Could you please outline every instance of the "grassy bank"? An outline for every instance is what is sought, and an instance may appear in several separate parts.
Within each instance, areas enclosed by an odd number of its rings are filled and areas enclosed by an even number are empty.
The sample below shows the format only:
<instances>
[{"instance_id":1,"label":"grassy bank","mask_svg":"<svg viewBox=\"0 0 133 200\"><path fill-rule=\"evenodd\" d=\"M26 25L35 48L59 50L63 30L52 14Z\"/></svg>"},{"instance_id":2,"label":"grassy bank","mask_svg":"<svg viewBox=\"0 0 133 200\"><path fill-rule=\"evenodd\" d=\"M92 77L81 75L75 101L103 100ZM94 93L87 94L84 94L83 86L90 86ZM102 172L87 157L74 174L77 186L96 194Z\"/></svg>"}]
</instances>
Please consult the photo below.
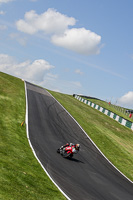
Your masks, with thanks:
<instances>
[{"instance_id":1,"label":"grassy bank","mask_svg":"<svg viewBox=\"0 0 133 200\"><path fill-rule=\"evenodd\" d=\"M108 110L109 110L114 113L125 119L130 121L133 122L133 118L129 118L129 113L126 113L127 108L126 110L126 108L122 108L122 107L107 103L107 102L95 99L84 98L83 96L83 98L88 100L95 104L96 104Z\"/></svg>"},{"instance_id":2,"label":"grassy bank","mask_svg":"<svg viewBox=\"0 0 133 200\"><path fill-rule=\"evenodd\" d=\"M64 197L50 180L45 173L35 158L32 152L27 139L25 125L21 126L22 121L24 121L25 117L25 99L24 82L19 79L13 77L6 74L0 72L0 133L0 169L1 167L0 174L0 200L20 200L24 199L29 200L53 200L66 199Z\"/></svg>"},{"instance_id":3,"label":"grassy bank","mask_svg":"<svg viewBox=\"0 0 133 200\"><path fill-rule=\"evenodd\" d=\"M133 181L133 131L119 124L119 123L100 112L78 101L78 100L71 96L50 91L51 94L61 103L78 122L86 132L96 144L109 160L121 171L130 179Z\"/></svg>"},{"instance_id":4,"label":"grassy bank","mask_svg":"<svg viewBox=\"0 0 133 200\"><path fill-rule=\"evenodd\" d=\"M49 179L35 158L32 152L27 139L25 125L21 126L22 121L24 121L25 117L25 99L24 82L19 79L13 77L6 74L0 72L0 144L0 165L1 169L0 174L0 199L5 200L20 200L24 199L31 200L52 200L65 199L65 197L63 196ZM129 129L121 125L117 122L111 119L107 116L92 108L80 102L71 96L54 92L51 91L52 95L70 112L101 150L117 168L121 170L125 175L133 181L133 132Z\"/></svg>"}]
</instances>

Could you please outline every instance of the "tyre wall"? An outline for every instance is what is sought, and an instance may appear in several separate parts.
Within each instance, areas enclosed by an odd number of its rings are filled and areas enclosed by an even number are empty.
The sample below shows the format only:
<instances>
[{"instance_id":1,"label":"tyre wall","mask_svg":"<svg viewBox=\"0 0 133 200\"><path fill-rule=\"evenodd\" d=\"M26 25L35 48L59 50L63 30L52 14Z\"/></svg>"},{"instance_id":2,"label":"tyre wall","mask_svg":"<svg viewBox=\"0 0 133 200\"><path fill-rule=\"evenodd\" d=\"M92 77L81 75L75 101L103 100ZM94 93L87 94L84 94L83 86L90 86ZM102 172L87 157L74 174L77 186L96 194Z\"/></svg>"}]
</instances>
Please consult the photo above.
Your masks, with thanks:
<instances>
[{"instance_id":1,"label":"tyre wall","mask_svg":"<svg viewBox=\"0 0 133 200\"><path fill-rule=\"evenodd\" d=\"M132 130L133 130L133 123L130 121L121 117L114 113L96 104L92 103L92 102L81 97L77 95L74 95L75 98L84 103L92 107L93 108L98 110L104 114L115 120L120 123L120 124L129 128Z\"/></svg>"}]
</instances>

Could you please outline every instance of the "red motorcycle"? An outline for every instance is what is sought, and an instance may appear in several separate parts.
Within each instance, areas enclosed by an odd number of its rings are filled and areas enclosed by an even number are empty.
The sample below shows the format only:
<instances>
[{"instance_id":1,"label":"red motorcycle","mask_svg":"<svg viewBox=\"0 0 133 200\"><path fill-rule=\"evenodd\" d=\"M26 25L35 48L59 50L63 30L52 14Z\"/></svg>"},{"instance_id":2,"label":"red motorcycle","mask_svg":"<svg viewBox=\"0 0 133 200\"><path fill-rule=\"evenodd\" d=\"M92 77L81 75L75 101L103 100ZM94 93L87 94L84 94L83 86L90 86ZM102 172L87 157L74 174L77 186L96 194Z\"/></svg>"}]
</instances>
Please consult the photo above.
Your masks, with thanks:
<instances>
[{"instance_id":1,"label":"red motorcycle","mask_svg":"<svg viewBox=\"0 0 133 200\"><path fill-rule=\"evenodd\" d=\"M69 144L62 146L58 149L57 148L57 153L59 153L65 158L71 158L74 156L72 155L78 153L80 146L79 144L75 144L77 145L70 143L70 146Z\"/></svg>"}]
</instances>

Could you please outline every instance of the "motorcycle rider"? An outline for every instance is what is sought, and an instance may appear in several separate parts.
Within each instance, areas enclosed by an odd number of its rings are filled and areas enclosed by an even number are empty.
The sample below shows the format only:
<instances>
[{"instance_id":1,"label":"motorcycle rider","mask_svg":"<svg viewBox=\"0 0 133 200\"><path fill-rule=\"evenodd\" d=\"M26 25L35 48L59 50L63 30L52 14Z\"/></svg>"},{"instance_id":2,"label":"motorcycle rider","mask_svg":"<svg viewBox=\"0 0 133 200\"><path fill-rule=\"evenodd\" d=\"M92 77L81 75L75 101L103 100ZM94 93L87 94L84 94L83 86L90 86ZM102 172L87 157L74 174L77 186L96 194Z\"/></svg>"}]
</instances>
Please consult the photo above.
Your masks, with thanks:
<instances>
[{"instance_id":1,"label":"motorcycle rider","mask_svg":"<svg viewBox=\"0 0 133 200\"><path fill-rule=\"evenodd\" d=\"M66 143L68 144L66 144L60 147L62 148L59 149L62 149L62 154L66 153L65 152L65 147L70 147L68 146L72 147L72 151L74 154L78 153L78 152L80 148L80 144Z\"/></svg>"}]
</instances>

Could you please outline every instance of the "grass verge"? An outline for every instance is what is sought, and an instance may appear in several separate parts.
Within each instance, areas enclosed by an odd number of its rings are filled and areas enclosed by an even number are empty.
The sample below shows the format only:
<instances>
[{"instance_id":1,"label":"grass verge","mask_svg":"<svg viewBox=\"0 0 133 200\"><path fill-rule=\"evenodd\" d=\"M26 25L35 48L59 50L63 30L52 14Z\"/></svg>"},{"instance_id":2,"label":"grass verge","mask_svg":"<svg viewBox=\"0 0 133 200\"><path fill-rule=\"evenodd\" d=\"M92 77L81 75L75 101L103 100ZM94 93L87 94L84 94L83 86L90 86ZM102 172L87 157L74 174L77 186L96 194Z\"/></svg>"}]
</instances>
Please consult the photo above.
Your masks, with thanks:
<instances>
[{"instance_id":1,"label":"grass verge","mask_svg":"<svg viewBox=\"0 0 133 200\"><path fill-rule=\"evenodd\" d=\"M49 91L68 111L77 121L82 127L104 154L117 168L131 180L133 181L133 132L132 130L121 125L117 122L109 117L87 105L78 101L78 100L71 96L51 91Z\"/></svg>"},{"instance_id":2,"label":"grass verge","mask_svg":"<svg viewBox=\"0 0 133 200\"><path fill-rule=\"evenodd\" d=\"M26 135L26 130L25 125L21 126L22 121L24 121L25 117L25 99L24 82L16 78L0 72L0 133L0 169L1 167L0 174L0 199L5 200L20 200L24 199L29 200L61 200L66 199L51 181L45 173L38 162L35 158L29 145Z\"/></svg>"},{"instance_id":3,"label":"grass verge","mask_svg":"<svg viewBox=\"0 0 133 200\"><path fill-rule=\"evenodd\" d=\"M96 104L106 109L111 111L112 112L125 119L129 121L133 122L133 119L131 118L129 118L129 114L125 114L127 113L125 112L127 109L117 106L116 106L112 104L109 105L107 102L95 99L91 99L87 98L89 99L83 97L83 98L88 100L95 104Z\"/></svg>"}]
</instances>

